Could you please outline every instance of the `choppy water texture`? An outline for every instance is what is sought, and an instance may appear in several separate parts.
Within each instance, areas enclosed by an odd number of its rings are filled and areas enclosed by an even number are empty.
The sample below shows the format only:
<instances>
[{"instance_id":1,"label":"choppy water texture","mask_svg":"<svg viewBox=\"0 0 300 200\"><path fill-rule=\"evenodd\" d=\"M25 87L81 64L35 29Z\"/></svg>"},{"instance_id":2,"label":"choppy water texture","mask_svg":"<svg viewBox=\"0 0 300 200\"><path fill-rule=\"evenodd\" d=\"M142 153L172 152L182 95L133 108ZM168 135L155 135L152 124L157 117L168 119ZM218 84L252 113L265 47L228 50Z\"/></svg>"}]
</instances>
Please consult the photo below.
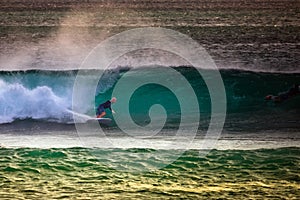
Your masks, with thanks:
<instances>
[{"instance_id":1,"label":"choppy water texture","mask_svg":"<svg viewBox=\"0 0 300 200\"><path fill-rule=\"evenodd\" d=\"M147 149L129 149L125 150L117 149L88 149L82 148L60 149L31 149L27 148L13 149L4 149L0 150L0 199L62 199L66 198L79 199L159 199L163 198L168 199L259 199L263 198L272 199L298 199L300 195L300 179L299 174L300 148L286 148L263 150L213 150L205 157L199 157L199 152L195 150L189 150L173 163L162 169L144 173L139 173L120 171L103 164L117 162L118 158L122 159L127 158L128 166L124 162L124 167L130 170L131 166L148 165L150 161L141 159L138 163L131 163L129 157L136 157L139 153L148 154L155 150ZM160 154L172 154L173 150L161 151ZM92 155L96 150L101 156L97 158ZM107 157L108 153L116 155L114 159Z\"/></svg>"}]
</instances>

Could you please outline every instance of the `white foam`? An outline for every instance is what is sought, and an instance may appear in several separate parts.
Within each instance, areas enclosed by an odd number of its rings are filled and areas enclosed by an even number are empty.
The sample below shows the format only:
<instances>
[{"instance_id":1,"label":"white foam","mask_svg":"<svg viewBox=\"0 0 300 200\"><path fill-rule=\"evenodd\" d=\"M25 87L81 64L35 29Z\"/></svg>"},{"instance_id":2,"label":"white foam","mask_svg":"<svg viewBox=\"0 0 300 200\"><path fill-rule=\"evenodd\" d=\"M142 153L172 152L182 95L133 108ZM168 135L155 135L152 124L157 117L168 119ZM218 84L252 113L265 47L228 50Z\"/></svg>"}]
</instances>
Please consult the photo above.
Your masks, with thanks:
<instances>
[{"instance_id":1,"label":"white foam","mask_svg":"<svg viewBox=\"0 0 300 200\"><path fill-rule=\"evenodd\" d=\"M60 97L56 95L50 87L45 86L41 86L31 89L29 89L18 83L7 83L0 79L0 123L9 123L17 119L25 119L29 118L33 119L42 120L52 121L66 123L73 123L73 114L68 110L71 106L71 102L65 97Z\"/></svg>"}]
</instances>

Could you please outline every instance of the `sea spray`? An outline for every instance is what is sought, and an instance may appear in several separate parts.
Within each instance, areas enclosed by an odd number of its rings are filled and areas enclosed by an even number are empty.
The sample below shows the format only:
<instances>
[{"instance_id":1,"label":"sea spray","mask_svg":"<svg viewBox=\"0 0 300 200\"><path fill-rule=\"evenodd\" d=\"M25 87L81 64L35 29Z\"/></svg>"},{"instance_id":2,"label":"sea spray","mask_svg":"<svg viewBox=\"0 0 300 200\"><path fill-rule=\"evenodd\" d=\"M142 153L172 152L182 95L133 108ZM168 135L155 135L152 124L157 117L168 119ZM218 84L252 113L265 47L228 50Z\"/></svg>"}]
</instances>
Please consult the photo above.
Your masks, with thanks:
<instances>
[{"instance_id":1,"label":"sea spray","mask_svg":"<svg viewBox=\"0 0 300 200\"><path fill-rule=\"evenodd\" d=\"M25 119L29 118L68 123L71 121L72 117L67 111L70 106L70 102L63 98L56 95L52 90L52 89L46 86L40 86L33 89L29 89L18 83L14 83L10 84L0 80L0 123L7 123L11 122L16 119Z\"/></svg>"}]
</instances>

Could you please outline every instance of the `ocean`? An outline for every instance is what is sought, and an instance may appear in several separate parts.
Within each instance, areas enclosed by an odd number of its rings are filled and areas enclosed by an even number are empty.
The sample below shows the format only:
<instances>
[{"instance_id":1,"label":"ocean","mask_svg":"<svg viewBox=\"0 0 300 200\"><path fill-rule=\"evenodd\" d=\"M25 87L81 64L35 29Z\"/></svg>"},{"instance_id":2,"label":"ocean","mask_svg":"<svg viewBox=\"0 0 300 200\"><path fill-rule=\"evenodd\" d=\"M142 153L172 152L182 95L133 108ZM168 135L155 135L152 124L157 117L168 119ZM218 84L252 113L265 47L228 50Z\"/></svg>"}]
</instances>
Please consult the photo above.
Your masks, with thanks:
<instances>
[{"instance_id":1,"label":"ocean","mask_svg":"<svg viewBox=\"0 0 300 200\"><path fill-rule=\"evenodd\" d=\"M300 28L299 24L299 2L294 0L261 0L253 1L229 0L225 1L165 0L122 1L118 0L67 0L59 1L7 0L0 3L0 200L23 199L270 199L300 199L300 94L296 95L282 102L264 100L267 95L277 95L288 91L296 84L300 84L299 51ZM115 115L108 109L105 117L112 119L111 124L102 124L95 120L97 106L115 96L118 101L112 105Z\"/></svg>"},{"instance_id":2,"label":"ocean","mask_svg":"<svg viewBox=\"0 0 300 200\"><path fill-rule=\"evenodd\" d=\"M36 199L40 198L61 199L188 199L290 199L296 199L299 195L299 147L287 148L244 150L213 150L204 158L200 158L197 150L188 150L177 160L163 169L144 173L120 171L111 167L109 163L117 162L118 157L122 159L126 156L129 164L131 159L140 153L145 154L151 153L154 149L95 149L105 157L100 160L95 158L88 148L65 148L41 149L31 148L1 149L0 153L1 157L1 199ZM133 166L154 164L150 162L140 161ZM107 153L117 155L112 159L106 160ZM161 154L170 154L174 150L160 151Z\"/></svg>"},{"instance_id":3,"label":"ocean","mask_svg":"<svg viewBox=\"0 0 300 200\"><path fill-rule=\"evenodd\" d=\"M265 95L278 93L286 90L295 83L300 82L300 74L259 72L233 69L220 69L226 92L227 103L226 118L221 135L217 138L205 138L211 116L211 101L208 89L204 81L195 68L188 66L172 67L189 81L197 96L200 116L197 132L191 136L187 134L187 139L176 133L182 123L180 103L170 89L154 84L146 84L133 93L129 103L130 116L139 126L144 127L153 120L148 112L152 104L160 104L166 109L165 124L161 130L150 136L141 129L136 130L129 126L123 132L114 120L111 125L95 125L88 122L88 116L95 117L95 109L98 104L110 98L115 85L126 73L131 72L131 80L140 77L158 77L152 70L166 66L151 66L151 68L131 68L127 66L104 71L96 88L94 105L88 101L78 107L86 109L82 112L82 118L75 126L72 108L72 93L78 70L55 71L39 70L11 71L2 71L0 76L1 94L0 116L1 144L0 155L1 199L69 198L74 199L90 198L107 199L158 199L162 198L171 199L183 198L192 199L258 199L262 197L270 199L292 199L299 196L299 158L300 152L299 139L299 97L297 96L282 103L267 102L263 99ZM203 141L217 140L211 150L203 149ZM85 76L90 77L98 73L94 70L84 70ZM110 111L106 117L114 118ZM117 113L122 111L113 106ZM194 126L189 122L185 127ZM179 90L186 90L184 85ZM195 110L187 109L188 113ZM117 96L119 102L122 96Z\"/></svg>"}]
</instances>

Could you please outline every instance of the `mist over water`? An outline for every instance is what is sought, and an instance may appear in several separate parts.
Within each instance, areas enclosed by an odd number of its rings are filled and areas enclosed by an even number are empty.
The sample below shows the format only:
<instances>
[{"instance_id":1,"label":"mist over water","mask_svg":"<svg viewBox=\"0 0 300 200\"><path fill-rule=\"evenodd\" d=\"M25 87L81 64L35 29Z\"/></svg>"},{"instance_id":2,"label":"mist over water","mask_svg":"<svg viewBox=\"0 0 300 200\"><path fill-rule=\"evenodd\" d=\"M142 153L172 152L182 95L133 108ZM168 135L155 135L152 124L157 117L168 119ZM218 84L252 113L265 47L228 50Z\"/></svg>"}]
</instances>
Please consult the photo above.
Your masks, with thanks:
<instances>
[{"instance_id":1,"label":"mist over water","mask_svg":"<svg viewBox=\"0 0 300 200\"><path fill-rule=\"evenodd\" d=\"M0 71L12 71L36 69L37 70L74 70L78 69L83 61L93 48L108 38L123 31L138 27L148 27L151 23L160 25L157 27L166 27L180 32L189 35L208 51L216 63L219 69L232 69L262 72L272 72L299 73L299 60L296 58L299 53L298 32L293 18L290 19L292 27L284 27L277 25L262 28L258 25L265 25L265 21L257 21L256 24L238 24L238 21L232 20L232 25L224 22L216 23L213 18L210 24L206 24L200 20L198 26L191 24L185 28L176 24L169 24L165 22L158 23L155 17L143 19L142 13L136 12L129 8L122 8L122 13L118 10L105 10L107 5L95 5L91 12L86 12L73 9L62 12L52 13L54 19L50 20L51 13L45 17L45 23L34 10L32 13L32 21L26 23L19 21L7 21L1 43L3 48L0 52ZM153 51L140 51L133 55L127 55L120 59L115 65L135 67L139 67L140 60L151 65L174 66L184 66L188 64L177 56L151 50ZM191 11L191 16L186 16L180 20L190 21L190 17L199 17L194 12L196 11ZM16 12L14 17L18 18L22 17L22 12ZM3 13L3 17L5 20L10 13ZM129 20L134 19L134 24ZM119 19L118 23L115 19Z\"/></svg>"}]
</instances>

